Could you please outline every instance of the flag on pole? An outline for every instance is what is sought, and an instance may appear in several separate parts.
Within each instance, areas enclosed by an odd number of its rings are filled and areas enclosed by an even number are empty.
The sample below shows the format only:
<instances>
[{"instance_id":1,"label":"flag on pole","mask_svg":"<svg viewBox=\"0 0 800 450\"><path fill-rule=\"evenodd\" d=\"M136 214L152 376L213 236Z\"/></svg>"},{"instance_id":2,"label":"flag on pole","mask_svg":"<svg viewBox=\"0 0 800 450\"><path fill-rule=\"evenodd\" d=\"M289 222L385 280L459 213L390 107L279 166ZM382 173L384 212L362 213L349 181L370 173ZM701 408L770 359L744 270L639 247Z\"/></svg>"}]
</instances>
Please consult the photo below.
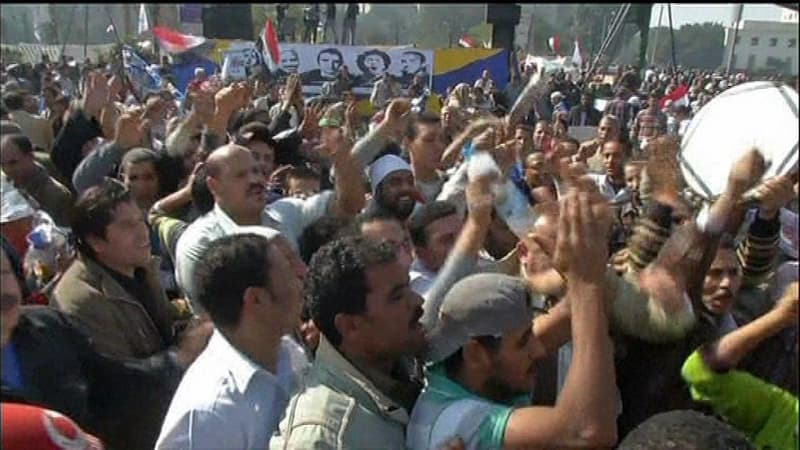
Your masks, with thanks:
<instances>
[{"instance_id":1,"label":"flag on pole","mask_svg":"<svg viewBox=\"0 0 800 450\"><path fill-rule=\"evenodd\" d=\"M582 65L582 59L580 49L579 41L576 39L574 52L572 56L572 61L576 66L580 68Z\"/></svg>"},{"instance_id":2,"label":"flag on pole","mask_svg":"<svg viewBox=\"0 0 800 450\"><path fill-rule=\"evenodd\" d=\"M135 90L139 97L143 99L148 92L159 92L162 85L162 80L155 67L148 65L142 57L138 55L132 47L126 45L122 47L123 65L124 69L133 89Z\"/></svg>"},{"instance_id":3,"label":"flag on pole","mask_svg":"<svg viewBox=\"0 0 800 450\"><path fill-rule=\"evenodd\" d=\"M153 35L157 38L161 49L170 54L176 54L185 52L196 48L206 43L207 41L206 37L183 34L167 28L157 26L152 28Z\"/></svg>"},{"instance_id":4,"label":"flag on pole","mask_svg":"<svg viewBox=\"0 0 800 450\"><path fill-rule=\"evenodd\" d=\"M264 57L264 60L270 72L275 72L278 70L281 58L279 44L276 31L271 20L267 17L265 24L265 28L261 35L261 50Z\"/></svg>"},{"instance_id":5,"label":"flag on pole","mask_svg":"<svg viewBox=\"0 0 800 450\"><path fill-rule=\"evenodd\" d=\"M33 15L34 35L39 43L44 43L46 36L46 31L50 24L51 20L49 12L49 4L40 4L34 6Z\"/></svg>"},{"instance_id":6,"label":"flag on pole","mask_svg":"<svg viewBox=\"0 0 800 450\"><path fill-rule=\"evenodd\" d=\"M689 106L688 87L685 83L676 88L669 94L664 96L661 100L659 106L663 109L667 101L671 100L673 105L677 106L682 105Z\"/></svg>"},{"instance_id":7,"label":"flag on pole","mask_svg":"<svg viewBox=\"0 0 800 450\"><path fill-rule=\"evenodd\" d=\"M557 56L560 56L559 47L559 38L558 34L555 34L555 35L549 38L548 41L548 46L551 51Z\"/></svg>"},{"instance_id":8,"label":"flag on pole","mask_svg":"<svg viewBox=\"0 0 800 450\"><path fill-rule=\"evenodd\" d=\"M470 36L465 34L460 37L458 43L461 47L469 48L473 48L477 47L477 45L474 39Z\"/></svg>"},{"instance_id":9,"label":"flag on pole","mask_svg":"<svg viewBox=\"0 0 800 450\"><path fill-rule=\"evenodd\" d=\"M142 34L150 28L145 4L141 2L140 7L138 22L138 34Z\"/></svg>"}]
</instances>

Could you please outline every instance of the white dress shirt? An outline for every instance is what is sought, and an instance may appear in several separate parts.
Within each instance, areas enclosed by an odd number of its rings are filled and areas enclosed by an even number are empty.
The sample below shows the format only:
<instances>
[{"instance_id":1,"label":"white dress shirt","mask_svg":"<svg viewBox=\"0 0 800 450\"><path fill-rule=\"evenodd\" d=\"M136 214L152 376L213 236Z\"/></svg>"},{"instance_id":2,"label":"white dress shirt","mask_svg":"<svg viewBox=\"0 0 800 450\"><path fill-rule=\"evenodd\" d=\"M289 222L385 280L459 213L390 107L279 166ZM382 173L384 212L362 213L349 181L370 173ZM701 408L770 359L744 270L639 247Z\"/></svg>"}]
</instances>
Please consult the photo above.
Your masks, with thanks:
<instances>
[{"instance_id":1,"label":"white dress shirt","mask_svg":"<svg viewBox=\"0 0 800 450\"><path fill-rule=\"evenodd\" d=\"M215 330L206 348L186 372L172 400L156 444L156 449L194 450L199 449L266 449L270 437L275 430L296 383L290 361L291 357L286 336L281 340L276 375L266 371L232 346L219 331Z\"/></svg>"},{"instance_id":2,"label":"white dress shirt","mask_svg":"<svg viewBox=\"0 0 800 450\"><path fill-rule=\"evenodd\" d=\"M189 225L176 244L175 272L177 284L190 301L193 308L200 310L199 305L195 302L194 281L194 266L213 240L233 234L240 228L216 203L212 210ZM334 197L334 191L327 190L304 200L295 198L282 198L266 206L262 214L261 225L279 231L294 249L298 250L298 240L303 230L311 223L325 215L328 210L328 206Z\"/></svg>"}]
</instances>

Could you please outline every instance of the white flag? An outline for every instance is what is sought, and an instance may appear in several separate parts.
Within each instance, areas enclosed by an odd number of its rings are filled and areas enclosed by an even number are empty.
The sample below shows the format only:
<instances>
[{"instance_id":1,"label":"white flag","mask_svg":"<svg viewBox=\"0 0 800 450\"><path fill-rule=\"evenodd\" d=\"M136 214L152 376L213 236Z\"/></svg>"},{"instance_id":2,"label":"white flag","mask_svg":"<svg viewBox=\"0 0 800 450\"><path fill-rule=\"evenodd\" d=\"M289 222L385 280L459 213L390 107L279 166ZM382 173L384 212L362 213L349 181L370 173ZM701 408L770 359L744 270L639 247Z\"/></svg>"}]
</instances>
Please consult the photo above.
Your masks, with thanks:
<instances>
[{"instance_id":1,"label":"white flag","mask_svg":"<svg viewBox=\"0 0 800 450\"><path fill-rule=\"evenodd\" d=\"M146 31L150 28L146 8L144 2L140 6L139 16L138 23L138 33L140 34Z\"/></svg>"},{"instance_id":2,"label":"white flag","mask_svg":"<svg viewBox=\"0 0 800 450\"><path fill-rule=\"evenodd\" d=\"M579 43L576 39L575 43L575 47L574 52L572 58L573 63L578 67L582 67L582 59L580 51Z\"/></svg>"},{"instance_id":3,"label":"white flag","mask_svg":"<svg viewBox=\"0 0 800 450\"><path fill-rule=\"evenodd\" d=\"M34 35L39 43L44 43L44 39L46 38L46 31L50 24L51 20L49 12L49 5L45 4L35 5L33 11L33 15Z\"/></svg>"}]
</instances>

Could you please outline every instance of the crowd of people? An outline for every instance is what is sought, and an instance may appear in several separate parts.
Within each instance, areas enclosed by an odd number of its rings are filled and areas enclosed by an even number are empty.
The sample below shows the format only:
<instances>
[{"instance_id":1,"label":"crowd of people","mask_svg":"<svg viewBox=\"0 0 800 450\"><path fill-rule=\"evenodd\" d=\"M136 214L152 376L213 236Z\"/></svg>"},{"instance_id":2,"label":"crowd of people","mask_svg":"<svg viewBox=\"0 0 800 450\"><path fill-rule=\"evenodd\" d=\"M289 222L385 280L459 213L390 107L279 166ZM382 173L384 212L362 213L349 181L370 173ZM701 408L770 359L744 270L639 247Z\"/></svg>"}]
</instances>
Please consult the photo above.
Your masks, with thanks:
<instances>
[{"instance_id":1,"label":"crowd of people","mask_svg":"<svg viewBox=\"0 0 800 450\"><path fill-rule=\"evenodd\" d=\"M297 74L278 84L259 77L225 86L198 72L182 102L168 89L135 98L125 77L106 66L41 63L31 69L3 67L0 154L2 174L2 448L23 449L46 438L51 448L170 449L355 449L666 448L798 448L798 185L797 172L763 180L766 163L758 151L749 151L733 164L722 196L704 204L688 194L678 163L679 142L693 116L717 94L747 79L702 73L630 68L619 76L604 109L595 108L605 88L592 77L547 72L525 65L501 92L488 70L437 98L439 114L413 103L426 86L402 91L391 76L376 84L367 117L348 88L346 72L320 96L305 99ZM575 127L596 127L596 135L579 141L569 133ZM689 86L685 100L662 101L683 86Z\"/></svg>"}]
</instances>

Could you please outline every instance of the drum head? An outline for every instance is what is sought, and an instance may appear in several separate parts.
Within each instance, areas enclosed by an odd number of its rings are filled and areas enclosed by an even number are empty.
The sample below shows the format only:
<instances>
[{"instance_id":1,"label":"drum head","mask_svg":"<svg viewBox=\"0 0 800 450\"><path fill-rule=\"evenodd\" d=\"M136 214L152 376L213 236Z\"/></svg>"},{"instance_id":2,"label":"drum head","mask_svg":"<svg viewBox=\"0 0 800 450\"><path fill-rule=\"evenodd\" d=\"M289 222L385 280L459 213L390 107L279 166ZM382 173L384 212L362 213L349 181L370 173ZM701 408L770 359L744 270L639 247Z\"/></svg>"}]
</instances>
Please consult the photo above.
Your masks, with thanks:
<instances>
[{"instance_id":1,"label":"drum head","mask_svg":"<svg viewBox=\"0 0 800 450\"><path fill-rule=\"evenodd\" d=\"M746 83L728 90L713 99L698 112L689 125L682 141L679 156L681 169L688 185L694 192L707 200L712 201L724 192L732 165L748 150L755 148L761 152L768 166L764 179L796 171L798 163L798 92L780 83L761 81Z\"/></svg>"}]
</instances>

